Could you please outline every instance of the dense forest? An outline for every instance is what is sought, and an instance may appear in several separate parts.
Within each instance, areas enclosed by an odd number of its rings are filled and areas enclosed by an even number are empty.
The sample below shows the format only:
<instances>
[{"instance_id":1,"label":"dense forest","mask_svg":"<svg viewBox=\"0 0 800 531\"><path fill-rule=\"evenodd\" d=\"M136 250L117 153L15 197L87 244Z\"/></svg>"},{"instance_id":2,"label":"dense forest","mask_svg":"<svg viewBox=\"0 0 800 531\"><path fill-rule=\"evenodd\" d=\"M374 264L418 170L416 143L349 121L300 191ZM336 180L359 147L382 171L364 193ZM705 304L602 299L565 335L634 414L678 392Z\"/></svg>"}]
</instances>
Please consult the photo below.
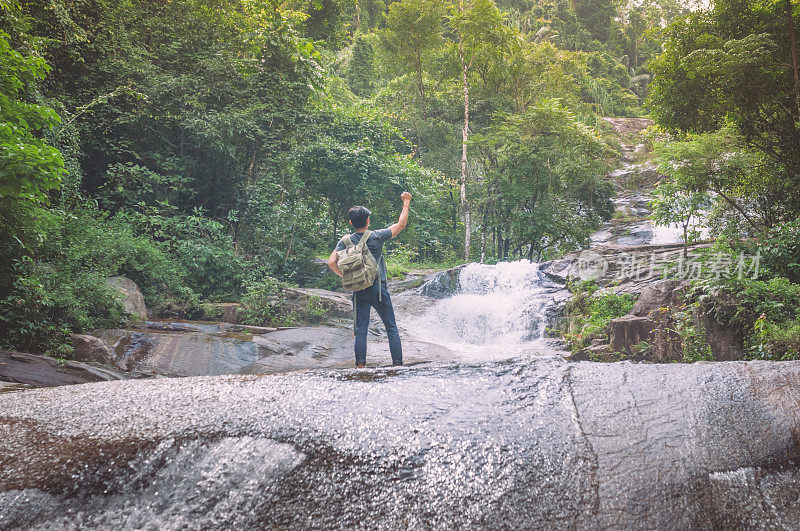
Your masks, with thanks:
<instances>
[{"instance_id":1,"label":"dense forest","mask_svg":"<svg viewBox=\"0 0 800 531\"><path fill-rule=\"evenodd\" d=\"M374 226L388 225L397 215L402 190L413 192L412 224L389 248L390 260L404 263L551 259L589 243L589 237L613 212L613 188L607 177L616 157L615 140L600 116L651 116L658 124L652 131L667 199L709 200L713 233L729 250L757 238L765 243L765 267L793 284L800 279L800 93L795 35L800 29L797 1L721 0L708 7L671 0L460 0L456 2L429 0L0 0L0 222L5 228L0 236L0 347L64 354L70 332L116 326L123 318L121 305L104 284L105 277L125 274L141 287L149 305L162 313L192 317L203 301L235 301L272 279L303 285L327 285L316 262L347 230L346 211L356 203L371 207Z\"/></svg>"}]
</instances>

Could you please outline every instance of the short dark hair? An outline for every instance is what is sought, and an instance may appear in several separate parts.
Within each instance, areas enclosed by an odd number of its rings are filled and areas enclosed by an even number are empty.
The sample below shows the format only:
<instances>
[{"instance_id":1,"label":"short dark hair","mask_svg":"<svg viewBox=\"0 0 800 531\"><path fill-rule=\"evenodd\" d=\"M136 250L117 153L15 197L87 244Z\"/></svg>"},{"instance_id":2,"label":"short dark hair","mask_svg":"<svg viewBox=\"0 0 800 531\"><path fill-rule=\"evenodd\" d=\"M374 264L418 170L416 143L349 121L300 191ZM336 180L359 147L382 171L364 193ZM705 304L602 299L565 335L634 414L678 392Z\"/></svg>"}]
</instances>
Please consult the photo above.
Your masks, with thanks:
<instances>
[{"instance_id":1,"label":"short dark hair","mask_svg":"<svg viewBox=\"0 0 800 531\"><path fill-rule=\"evenodd\" d=\"M352 224L355 229L359 229L365 227L369 218L371 214L367 208L363 206L355 206L349 210L349 217Z\"/></svg>"}]
</instances>

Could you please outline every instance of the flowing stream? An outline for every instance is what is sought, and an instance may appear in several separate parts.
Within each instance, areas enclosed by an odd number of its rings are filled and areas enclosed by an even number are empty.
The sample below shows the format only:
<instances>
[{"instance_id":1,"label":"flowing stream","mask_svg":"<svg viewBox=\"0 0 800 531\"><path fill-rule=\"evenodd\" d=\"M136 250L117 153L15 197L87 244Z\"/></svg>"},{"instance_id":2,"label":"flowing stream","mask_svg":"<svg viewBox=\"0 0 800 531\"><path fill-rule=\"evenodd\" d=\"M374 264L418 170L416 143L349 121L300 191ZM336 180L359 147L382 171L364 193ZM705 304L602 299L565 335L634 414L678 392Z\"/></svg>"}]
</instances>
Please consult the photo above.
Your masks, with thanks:
<instances>
[{"instance_id":1,"label":"flowing stream","mask_svg":"<svg viewBox=\"0 0 800 531\"><path fill-rule=\"evenodd\" d=\"M490 265L472 263L462 268L444 291L433 293L442 297L431 307L419 316L408 316L406 327L410 336L421 340L446 346L461 360L472 361L505 359L519 355L523 351L552 350L552 346L545 339L548 325L553 325L558 311L568 296L563 286L554 283L539 271L538 264L523 260ZM442 280L435 277L429 281L429 286L442 285ZM424 286L422 292L432 291Z\"/></svg>"}]
</instances>

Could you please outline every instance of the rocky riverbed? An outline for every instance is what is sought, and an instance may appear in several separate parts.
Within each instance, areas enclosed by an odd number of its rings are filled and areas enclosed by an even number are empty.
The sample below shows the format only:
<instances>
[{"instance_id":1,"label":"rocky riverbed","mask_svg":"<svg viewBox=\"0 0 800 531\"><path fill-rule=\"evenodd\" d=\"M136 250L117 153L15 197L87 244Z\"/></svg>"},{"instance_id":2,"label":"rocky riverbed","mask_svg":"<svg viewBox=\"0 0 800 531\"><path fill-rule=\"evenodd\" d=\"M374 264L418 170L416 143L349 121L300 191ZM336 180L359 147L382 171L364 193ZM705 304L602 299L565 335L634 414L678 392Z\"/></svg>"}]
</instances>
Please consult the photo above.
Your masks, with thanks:
<instances>
[{"instance_id":1,"label":"rocky riverbed","mask_svg":"<svg viewBox=\"0 0 800 531\"><path fill-rule=\"evenodd\" d=\"M618 528L796 528L800 523L797 458L800 421L800 364L794 362L667 365L568 363L555 357L372 370L327 369L268 376L234 376L107 382L6 394L0 402L0 527L205 529L209 528L456 527L531 528L541 527Z\"/></svg>"}]
</instances>

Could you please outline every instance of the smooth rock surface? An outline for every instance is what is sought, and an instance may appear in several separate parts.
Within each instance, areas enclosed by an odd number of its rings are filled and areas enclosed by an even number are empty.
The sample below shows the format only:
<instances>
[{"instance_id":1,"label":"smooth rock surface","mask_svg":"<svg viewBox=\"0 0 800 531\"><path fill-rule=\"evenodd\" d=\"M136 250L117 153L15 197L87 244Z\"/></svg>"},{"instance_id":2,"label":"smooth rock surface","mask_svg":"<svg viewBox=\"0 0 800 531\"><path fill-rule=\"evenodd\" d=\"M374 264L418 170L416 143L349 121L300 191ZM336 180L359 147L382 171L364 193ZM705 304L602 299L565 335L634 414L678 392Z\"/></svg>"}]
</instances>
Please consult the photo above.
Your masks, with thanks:
<instances>
[{"instance_id":1,"label":"smooth rock surface","mask_svg":"<svg viewBox=\"0 0 800 531\"><path fill-rule=\"evenodd\" d=\"M10 383L29 385L40 387L47 387L103 381L124 379L130 376L107 367L102 367L69 360L61 361L48 357L24 353L8 351L0 351L0 380Z\"/></svg>"},{"instance_id":2,"label":"smooth rock surface","mask_svg":"<svg viewBox=\"0 0 800 531\"><path fill-rule=\"evenodd\" d=\"M249 372L256 374L283 372L293 370L323 367L351 367L354 362L353 333L351 329L327 327L306 327L282 330L253 338L255 343L260 349L260 356ZM406 364L449 360L453 358L453 354L446 347L406 338L403 342L403 359ZM391 365L391 358L386 338L379 324L371 328L367 348L367 363L371 366Z\"/></svg>"},{"instance_id":3,"label":"smooth rock surface","mask_svg":"<svg viewBox=\"0 0 800 531\"><path fill-rule=\"evenodd\" d=\"M661 308L668 308L683 304L683 298L688 282L676 280L663 280L646 287L641 294L635 303L630 313L635 316L646 317L652 312Z\"/></svg>"},{"instance_id":4,"label":"smooth rock surface","mask_svg":"<svg viewBox=\"0 0 800 531\"><path fill-rule=\"evenodd\" d=\"M573 363L551 360L367 370L328 370L265 376L232 376L111 382L4 394L0 404L0 528L295 528L624 528L628 529L797 528L800 523L800 475L797 464L800 423L800 363L745 362L652 365Z\"/></svg>"},{"instance_id":5,"label":"smooth rock surface","mask_svg":"<svg viewBox=\"0 0 800 531\"><path fill-rule=\"evenodd\" d=\"M72 334L71 340L74 351L73 355L76 360L81 361L93 362L107 364L115 364L116 360L113 352L102 340L92 335L80 334Z\"/></svg>"}]
</instances>

